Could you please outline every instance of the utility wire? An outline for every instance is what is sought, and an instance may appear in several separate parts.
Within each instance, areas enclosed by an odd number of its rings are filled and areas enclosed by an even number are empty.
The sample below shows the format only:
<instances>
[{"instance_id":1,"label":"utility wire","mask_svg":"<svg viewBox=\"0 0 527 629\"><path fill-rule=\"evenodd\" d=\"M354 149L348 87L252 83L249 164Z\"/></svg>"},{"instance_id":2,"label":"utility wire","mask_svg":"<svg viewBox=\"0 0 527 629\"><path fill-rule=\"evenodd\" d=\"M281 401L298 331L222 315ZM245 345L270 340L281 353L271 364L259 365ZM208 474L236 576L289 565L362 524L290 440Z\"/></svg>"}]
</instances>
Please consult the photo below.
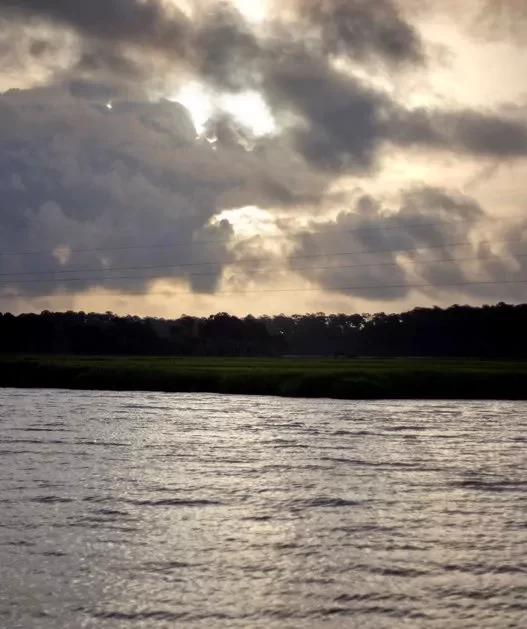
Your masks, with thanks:
<instances>
[{"instance_id":1,"label":"utility wire","mask_svg":"<svg viewBox=\"0 0 527 629\"><path fill-rule=\"evenodd\" d=\"M456 221L425 222L401 225L390 226L368 227L353 229L343 229L325 230L321 232L314 232L304 231L299 233L309 235L318 236L335 233L341 234L346 233L358 233L376 231L401 230L408 229L432 227L442 225L458 225L468 223L476 223L507 220L525 219L525 215L511 215L499 217L487 217L475 220L471 219L467 219ZM147 249L154 249L186 247L191 247L215 244L222 244L233 243L232 238L228 239L190 242L187 241L162 244L158 243L143 245L128 245L116 247L80 248L68 249L69 253L92 253L114 251L121 251ZM50 250L44 250L32 249L34 250L3 251L1 255L8 255L13 256L50 255ZM289 235L282 236L270 236L273 240L284 239L290 239ZM248 236L246 240L253 238L253 236Z\"/></svg>"},{"instance_id":2,"label":"utility wire","mask_svg":"<svg viewBox=\"0 0 527 629\"><path fill-rule=\"evenodd\" d=\"M16 281L16 284L26 284L78 282L104 282L120 280L165 279L157 275L127 275L125 276L97 277L70 277L57 279L53 278L47 279L26 279ZM317 266L297 267L290 267L286 269L294 272L303 271L311 271L353 269L357 269L375 267L396 267L400 264L396 262L383 262L379 263L373 263L342 265ZM424 265L491 260L497 260L496 256L489 256L475 257L470 257L427 260L422 261L410 260L409 262L415 265ZM185 279L195 277L213 277L219 274L214 272L205 272L203 273L189 273L184 275L181 279ZM10 285L12 280L0 280L0 285ZM516 254L515 258L527 258L527 253L523 254ZM229 277L243 276L243 273L234 273Z\"/></svg>"},{"instance_id":3,"label":"utility wire","mask_svg":"<svg viewBox=\"0 0 527 629\"><path fill-rule=\"evenodd\" d=\"M265 257L263 258L251 258L221 262L222 261L207 261L146 266L117 267L81 269L39 270L5 273L0 273L0 277L10 278L15 277L39 275L62 275L76 273L95 273L121 271L155 270L175 268L187 268L199 266L222 265L227 266L276 261L277 257ZM435 249L446 249L453 247L473 246L474 242L464 241L460 242L416 247L415 248L367 250L313 254L305 254L285 256L288 260L324 258L353 255L372 255L382 253L404 253L430 250ZM477 245L503 243L526 243L527 239L506 239L479 241Z\"/></svg>"},{"instance_id":4,"label":"utility wire","mask_svg":"<svg viewBox=\"0 0 527 629\"><path fill-rule=\"evenodd\" d=\"M309 292L318 292L370 290L403 288L408 289L441 288L486 285L514 285L527 284L527 280L513 280L509 281L479 281L436 284L425 283L421 284L404 284L370 285L339 286L320 288L298 288L276 289L260 289L244 291L218 291L210 295L214 297L221 295L239 296L241 294L278 293ZM181 291L172 292L167 290L158 292L150 292L146 296L158 295L166 297L171 297L187 295L197 296L197 294L191 291L179 292ZM98 296L102 297L115 296L123 297L123 292L117 293L99 293L101 294L90 293L82 296L89 297L93 297ZM20 298L20 295L7 295L3 294L1 298ZM53 297L71 297L71 294L54 294ZM141 293L136 295L144 298L145 294ZM131 293L128 297L135 296Z\"/></svg>"}]
</instances>

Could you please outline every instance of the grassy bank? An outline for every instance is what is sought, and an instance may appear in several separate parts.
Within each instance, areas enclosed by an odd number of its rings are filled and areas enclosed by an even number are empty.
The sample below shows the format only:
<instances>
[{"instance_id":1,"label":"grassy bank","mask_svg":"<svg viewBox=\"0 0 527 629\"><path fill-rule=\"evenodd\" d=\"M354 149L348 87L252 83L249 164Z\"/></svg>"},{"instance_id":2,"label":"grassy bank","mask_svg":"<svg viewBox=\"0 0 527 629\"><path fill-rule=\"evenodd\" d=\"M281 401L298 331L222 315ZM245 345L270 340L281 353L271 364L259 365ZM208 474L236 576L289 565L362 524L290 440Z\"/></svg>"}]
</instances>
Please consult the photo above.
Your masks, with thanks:
<instances>
[{"instance_id":1,"label":"grassy bank","mask_svg":"<svg viewBox=\"0 0 527 629\"><path fill-rule=\"evenodd\" d=\"M95 390L131 390L173 392L208 392L271 395L298 397L329 397L347 399L403 399L407 398L428 399L527 399L527 363L491 361L415 359L356 359L344 360L322 359L232 359L210 358L138 358L116 357L2 357L0 361L0 387L63 388Z\"/></svg>"}]
</instances>

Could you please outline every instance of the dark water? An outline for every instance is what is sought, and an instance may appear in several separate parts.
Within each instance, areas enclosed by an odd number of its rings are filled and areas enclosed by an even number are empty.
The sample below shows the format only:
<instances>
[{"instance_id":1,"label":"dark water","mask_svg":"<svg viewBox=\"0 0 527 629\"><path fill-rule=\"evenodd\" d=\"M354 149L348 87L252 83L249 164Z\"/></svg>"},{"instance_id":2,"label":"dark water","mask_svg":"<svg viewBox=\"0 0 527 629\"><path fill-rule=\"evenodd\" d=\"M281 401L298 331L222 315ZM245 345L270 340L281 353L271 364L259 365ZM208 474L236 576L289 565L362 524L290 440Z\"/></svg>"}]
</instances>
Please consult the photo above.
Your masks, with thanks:
<instances>
[{"instance_id":1,"label":"dark water","mask_svg":"<svg viewBox=\"0 0 527 629\"><path fill-rule=\"evenodd\" d=\"M178 627L193 629L243 628L482 629L527 627L527 405L522 403L462 402L356 402L219 396L0 390L0 625L2 629L67 628L128 629Z\"/></svg>"}]
</instances>

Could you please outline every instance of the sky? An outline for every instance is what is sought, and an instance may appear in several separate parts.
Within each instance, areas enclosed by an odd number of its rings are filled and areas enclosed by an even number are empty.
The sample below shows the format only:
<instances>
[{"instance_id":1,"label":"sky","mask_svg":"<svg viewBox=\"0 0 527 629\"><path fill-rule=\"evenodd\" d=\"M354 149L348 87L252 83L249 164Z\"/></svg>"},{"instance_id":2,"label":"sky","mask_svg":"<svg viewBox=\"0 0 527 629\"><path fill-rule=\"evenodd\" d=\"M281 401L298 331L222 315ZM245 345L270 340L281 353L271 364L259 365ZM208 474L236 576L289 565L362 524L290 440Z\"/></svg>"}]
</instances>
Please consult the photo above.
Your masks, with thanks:
<instances>
[{"instance_id":1,"label":"sky","mask_svg":"<svg viewBox=\"0 0 527 629\"><path fill-rule=\"evenodd\" d=\"M83 310L170 317L227 311L235 314L398 311L419 306L526 302L527 274L527 5L521 0L131 0L0 0L0 311Z\"/></svg>"}]
</instances>

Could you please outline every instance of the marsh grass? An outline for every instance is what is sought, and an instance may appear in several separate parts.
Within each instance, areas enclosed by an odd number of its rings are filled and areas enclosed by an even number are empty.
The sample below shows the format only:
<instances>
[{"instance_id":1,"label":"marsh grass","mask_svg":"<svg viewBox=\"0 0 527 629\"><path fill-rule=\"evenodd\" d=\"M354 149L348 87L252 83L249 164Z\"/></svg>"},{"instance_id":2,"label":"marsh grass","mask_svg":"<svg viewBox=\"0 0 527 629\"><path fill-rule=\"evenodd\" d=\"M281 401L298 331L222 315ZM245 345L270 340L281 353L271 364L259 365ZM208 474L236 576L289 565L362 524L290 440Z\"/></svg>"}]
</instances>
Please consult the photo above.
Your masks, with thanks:
<instances>
[{"instance_id":1,"label":"marsh grass","mask_svg":"<svg viewBox=\"0 0 527 629\"><path fill-rule=\"evenodd\" d=\"M17 356L0 358L0 387L58 388L130 391L134 390L176 392L207 392L287 396L294 397L331 397L345 399L403 399L407 398L428 399L527 399L527 363L475 360L393 359L262 359L114 357L104 356L96 357Z\"/></svg>"}]
</instances>

